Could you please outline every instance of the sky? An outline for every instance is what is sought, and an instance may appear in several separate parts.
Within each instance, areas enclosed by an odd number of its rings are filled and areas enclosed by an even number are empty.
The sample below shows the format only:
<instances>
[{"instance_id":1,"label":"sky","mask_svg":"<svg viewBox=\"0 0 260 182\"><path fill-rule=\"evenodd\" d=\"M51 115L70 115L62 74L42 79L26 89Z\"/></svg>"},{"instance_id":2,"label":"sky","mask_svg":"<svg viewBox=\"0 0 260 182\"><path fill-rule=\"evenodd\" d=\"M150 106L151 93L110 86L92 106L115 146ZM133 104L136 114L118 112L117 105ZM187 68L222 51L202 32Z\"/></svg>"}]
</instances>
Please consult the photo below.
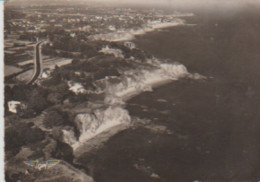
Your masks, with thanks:
<instances>
[{"instance_id":1,"label":"sky","mask_svg":"<svg viewBox=\"0 0 260 182\"><path fill-rule=\"evenodd\" d=\"M244 9L248 10L255 9L260 11L260 0L4 0L14 3L5 3L11 5L16 5L20 6L21 5L25 6L30 5L51 5L63 3L61 4L70 6L78 3L79 2L84 4L102 6L104 7L113 5L120 6L130 6L155 7L171 9L183 11L193 12L202 11L215 13L222 14L232 14L239 11L240 9Z\"/></svg>"},{"instance_id":2,"label":"sky","mask_svg":"<svg viewBox=\"0 0 260 182\"><path fill-rule=\"evenodd\" d=\"M133 4L152 4L171 5L190 6L212 6L216 5L231 6L235 6L245 4L251 4L260 3L260 0L7 0L5 1L16 2L26 2L35 1L43 2L60 1L58 2L66 1L64 2L68 1L72 2L74 1L91 2L95 2L112 3L120 4L124 3Z\"/></svg>"},{"instance_id":3,"label":"sky","mask_svg":"<svg viewBox=\"0 0 260 182\"><path fill-rule=\"evenodd\" d=\"M174 6L187 7L206 8L218 7L229 8L238 8L238 7L250 5L255 4L260 4L260 0L84 0L87 1L92 1L92 2L96 1L100 1L108 3L114 2L112 3L120 3L139 4L146 5L150 4L168 6Z\"/></svg>"}]
</instances>

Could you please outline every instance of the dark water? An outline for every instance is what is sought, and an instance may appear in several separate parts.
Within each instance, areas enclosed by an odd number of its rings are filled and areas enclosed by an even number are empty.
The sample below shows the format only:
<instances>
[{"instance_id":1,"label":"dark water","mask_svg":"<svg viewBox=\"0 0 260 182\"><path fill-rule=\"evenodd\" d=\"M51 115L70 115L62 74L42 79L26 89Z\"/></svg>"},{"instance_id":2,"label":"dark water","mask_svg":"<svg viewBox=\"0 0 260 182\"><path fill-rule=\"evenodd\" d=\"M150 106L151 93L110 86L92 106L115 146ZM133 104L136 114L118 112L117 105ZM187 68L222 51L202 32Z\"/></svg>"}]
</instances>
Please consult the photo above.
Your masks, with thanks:
<instances>
[{"instance_id":1,"label":"dark water","mask_svg":"<svg viewBox=\"0 0 260 182\"><path fill-rule=\"evenodd\" d=\"M160 87L151 92L143 93L130 100L127 106L131 116L150 119L155 124L166 126L173 133L156 133L148 129L141 127L124 131L111 138L102 149L82 158L83 163L97 182L145 182L158 181L167 182L196 181L255 181L260 180L260 116L259 112L260 96L260 13L254 12L242 12L228 17L204 16L197 16L188 20L198 26L185 26L177 27L161 32L154 32L138 38L136 42L139 47L160 58L168 58L174 61L178 61L186 66L190 72L197 72L210 78L198 81L192 80L181 80ZM152 173L158 174L161 178L151 178ZM164 99L168 102L158 102L158 99Z\"/></svg>"}]
</instances>

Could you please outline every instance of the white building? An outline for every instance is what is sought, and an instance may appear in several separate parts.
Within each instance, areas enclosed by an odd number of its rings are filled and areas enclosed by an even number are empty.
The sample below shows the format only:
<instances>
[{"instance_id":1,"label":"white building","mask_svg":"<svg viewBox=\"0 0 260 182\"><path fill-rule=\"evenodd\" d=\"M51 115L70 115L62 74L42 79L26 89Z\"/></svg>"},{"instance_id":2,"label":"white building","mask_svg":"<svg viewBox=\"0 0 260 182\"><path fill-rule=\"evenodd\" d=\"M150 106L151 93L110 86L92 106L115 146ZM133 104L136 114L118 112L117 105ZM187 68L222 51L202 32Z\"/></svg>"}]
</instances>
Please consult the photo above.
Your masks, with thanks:
<instances>
[{"instance_id":1,"label":"white building","mask_svg":"<svg viewBox=\"0 0 260 182\"><path fill-rule=\"evenodd\" d=\"M17 113L17 106L18 106L22 103L19 101L9 101L8 104L9 111L13 113Z\"/></svg>"}]
</instances>

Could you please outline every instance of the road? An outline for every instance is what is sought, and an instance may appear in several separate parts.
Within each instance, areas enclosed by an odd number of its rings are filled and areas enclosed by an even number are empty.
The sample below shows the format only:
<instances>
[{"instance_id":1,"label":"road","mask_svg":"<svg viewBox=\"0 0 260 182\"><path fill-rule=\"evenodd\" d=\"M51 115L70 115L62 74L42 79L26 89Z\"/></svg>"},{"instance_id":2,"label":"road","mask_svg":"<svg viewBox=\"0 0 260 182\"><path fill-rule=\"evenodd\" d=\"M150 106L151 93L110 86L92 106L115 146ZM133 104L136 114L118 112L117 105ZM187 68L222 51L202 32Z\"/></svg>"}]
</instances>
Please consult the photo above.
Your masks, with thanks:
<instances>
[{"instance_id":1,"label":"road","mask_svg":"<svg viewBox=\"0 0 260 182\"><path fill-rule=\"evenodd\" d=\"M36 45L35 50L34 68L34 73L32 79L26 84L33 84L38 78L41 74L42 70L42 66L41 53L41 46L44 42L45 41L40 41L42 42L38 42Z\"/></svg>"}]
</instances>

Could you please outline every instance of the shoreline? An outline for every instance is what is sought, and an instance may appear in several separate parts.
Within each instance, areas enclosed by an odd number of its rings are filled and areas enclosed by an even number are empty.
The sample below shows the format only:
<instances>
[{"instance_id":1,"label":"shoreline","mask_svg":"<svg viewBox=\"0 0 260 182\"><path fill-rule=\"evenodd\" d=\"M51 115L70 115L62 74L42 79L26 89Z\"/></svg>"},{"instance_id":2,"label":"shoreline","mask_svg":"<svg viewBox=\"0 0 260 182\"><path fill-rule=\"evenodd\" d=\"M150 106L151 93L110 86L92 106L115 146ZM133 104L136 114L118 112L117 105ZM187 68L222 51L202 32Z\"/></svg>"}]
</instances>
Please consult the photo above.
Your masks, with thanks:
<instances>
[{"instance_id":1,"label":"shoreline","mask_svg":"<svg viewBox=\"0 0 260 182\"><path fill-rule=\"evenodd\" d=\"M113 127L106 130L100 133L94 137L76 145L80 145L75 147L73 151L74 157L78 158L82 155L96 149L101 146L102 146L103 143L108 140L113 136L124 130L129 128L132 124L131 123L127 124L125 123L121 123L121 124L113 126ZM147 91L136 91L138 92L134 92L124 95L122 99L123 100L126 102L131 99ZM158 81L158 82L153 84L152 89L154 89L172 82L175 80L167 79L166 80ZM132 119L131 122L133 122Z\"/></svg>"},{"instance_id":2,"label":"shoreline","mask_svg":"<svg viewBox=\"0 0 260 182\"><path fill-rule=\"evenodd\" d=\"M130 87L126 87L127 90L119 90L119 92L118 93L116 89L114 95L112 95L112 98L117 100L116 103L113 101L109 104L108 102L107 106L108 106L106 110L102 110L103 113L107 112L107 110L111 107L117 107L122 108L121 104L118 104L118 100L123 101L123 103L136 96L148 91L152 91L152 89L159 87L166 84L180 79L187 78L193 79L193 74L190 74L183 65L179 64L160 64L160 67L156 69L155 73L159 73L159 76L152 79L151 80L145 78L142 82L137 82L136 85ZM114 126L111 126L103 131L97 133L92 136L87 136L87 138L85 139L80 138L76 142L76 143L72 145L72 147L76 154L74 154L78 156L77 152L78 148L81 148L81 145L88 145L87 143L94 138L99 138L98 135L100 135L104 132L106 132L109 130L113 130L120 123L118 123ZM112 120L111 121L107 121L101 120L99 125L98 128L94 128L96 133L102 126L106 124L106 122L112 122ZM86 138L83 136L91 129L89 128L88 127L87 131L81 131L80 137ZM111 135L106 135L107 139L116 134L113 131ZM127 114L131 122L131 116L129 115L127 110L123 111L128 113ZM106 101L108 96L111 94L107 94L109 95L106 95L104 101ZM169 66L170 68L168 70L164 66ZM97 117L95 114L95 120L98 120L99 118L100 117L96 118ZM142 84L142 88L138 88L140 84ZM88 117L92 117L89 113L88 115L87 113ZM94 113L96 110L99 113L98 109L95 109ZM82 120L81 122L88 122L83 120ZM122 121L117 121L115 122L121 122L122 125ZM117 118L112 118L115 120L117 120ZM167 70L167 73L163 72ZM93 135L90 132L89 135ZM168 75L168 74L172 74L173 75ZM122 116L121 114L120 117Z\"/></svg>"}]
</instances>

